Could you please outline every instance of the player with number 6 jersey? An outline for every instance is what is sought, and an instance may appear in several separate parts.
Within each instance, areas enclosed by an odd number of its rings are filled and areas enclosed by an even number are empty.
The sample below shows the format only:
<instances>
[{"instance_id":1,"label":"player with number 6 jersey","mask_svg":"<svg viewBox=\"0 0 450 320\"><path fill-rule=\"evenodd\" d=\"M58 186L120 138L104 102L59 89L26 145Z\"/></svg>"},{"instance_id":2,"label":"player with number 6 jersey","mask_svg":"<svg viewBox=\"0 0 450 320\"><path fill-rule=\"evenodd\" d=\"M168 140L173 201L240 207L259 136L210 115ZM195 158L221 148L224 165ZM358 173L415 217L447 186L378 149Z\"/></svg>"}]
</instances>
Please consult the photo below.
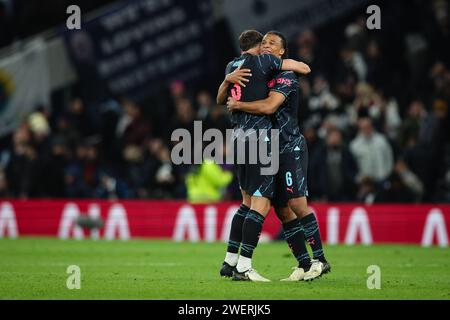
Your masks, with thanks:
<instances>
[{"instance_id":1,"label":"player with number 6 jersey","mask_svg":"<svg viewBox=\"0 0 450 320\"><path fill-rule=\"evenodd\" d=\"M273 196L274 190L274 175L261 175L262 164L258 160L256 165L247 162L242 165L237 164L238 179L241 187L243 198L243 203L233 218L227 252L223 266L220 273L224 276L229 276L232 270L233 280L270 281L260 275L252 268L251 259L258 242L264 220L270 210L270 200ZM247 86L242 83L231 83L225 80L218 89L217 103L224 103L227 96L240 101L252 101L263 99L268 95L267 82L280 70L291 70L301 73L309 73L309 67L304 63L289 59L282 60L272 55L259 55L262 35L255 30L243 31L240 37L241 56L233 60L227 66L225 74L229 74L239 68L252 71L251 79ZM247 142L247 137L249 133L262 130L266 132L265 141L269 146L266 150L273 154L280 150L270 150L270 140L267 133L272 129L272 123L269 117L265 115L256 115L238 111L232 113L231 117L234 130L238 130L237 139ZM261 138L257 132L256 139Z\"/></svg>"},{"instance_id":2,"label":"player with number 6 jersey","mask_svg":"<svg viewBox=\"0 0 450 320\"><path fill-rule=\"evenodd\" d=\"M317 220L308 207L306 197L308 196L307 183L308 152L306 142L300 131L297 121L298 97L298 78L293 72L280 72L268 84L270 92L266 99L250 102L238 101L232 97L228 99L228 108L233 111L239 110L253 114L271 115L274 122L274 128L278 128L280 132L280 164L279 171L276 177L276 188L275 195L271 202L278 216L282 222L287 241L298 261L299 265L287 280L293 281L302 280L311 280L331 270L331 266L325 258L322 246ZM272 54L278 57L286 56L287 47L285 38L280 32L270 31L264 37L260 52ZM313 264L309 260L309 255L305 254L303 247L298 245L304 238L311 246L313 253ZM292 212L299 218L292 220Z\"/></svg>"}]
</instances>

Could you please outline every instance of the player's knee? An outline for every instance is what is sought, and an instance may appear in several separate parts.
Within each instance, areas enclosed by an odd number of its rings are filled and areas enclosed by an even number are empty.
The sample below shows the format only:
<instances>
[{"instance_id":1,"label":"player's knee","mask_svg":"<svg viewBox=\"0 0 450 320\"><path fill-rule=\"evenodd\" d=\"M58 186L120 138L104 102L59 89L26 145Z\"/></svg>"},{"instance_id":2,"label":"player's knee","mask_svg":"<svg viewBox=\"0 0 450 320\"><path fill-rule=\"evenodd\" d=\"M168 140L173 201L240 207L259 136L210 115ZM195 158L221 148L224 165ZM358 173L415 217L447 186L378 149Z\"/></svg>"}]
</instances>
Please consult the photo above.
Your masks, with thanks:
<instances>
[{"instance_id":1,"label":"player's knee","mask_svg":"<svg viewBox=\"0 0 450 320\"><path fill-rule=\"evenodd\" d=\"M281 223L284 224L289 222L295 219L296 217L295 213L292 211L287 207L276 207L275 210L277 216Z\"/></svg>"},{"instance_id":2,"label":"player's knee","mask_svg":"<svg viewBox=\"0 0 450 320\"><path fill-rule=\"evenodd\" d=\"M296 198L294 199L290 199L288 203L290 208L294 211L295 215L300 219L309 214L309 210L308 207L307 202L305 199L301 198Z\"/></svg>"},{"instance_id":3,"label":"player's knee","mask_svg":"<svg viewBox=\"0 0 450 320\"><path fill-rule=\"evenodd\" d=\"M253 197L251 203L251 210L257 211L259 213L264 216L266 216L268 213L270 209L270 202L268 199L260 197L257 198Z\"/></svg>"}]
</instances>

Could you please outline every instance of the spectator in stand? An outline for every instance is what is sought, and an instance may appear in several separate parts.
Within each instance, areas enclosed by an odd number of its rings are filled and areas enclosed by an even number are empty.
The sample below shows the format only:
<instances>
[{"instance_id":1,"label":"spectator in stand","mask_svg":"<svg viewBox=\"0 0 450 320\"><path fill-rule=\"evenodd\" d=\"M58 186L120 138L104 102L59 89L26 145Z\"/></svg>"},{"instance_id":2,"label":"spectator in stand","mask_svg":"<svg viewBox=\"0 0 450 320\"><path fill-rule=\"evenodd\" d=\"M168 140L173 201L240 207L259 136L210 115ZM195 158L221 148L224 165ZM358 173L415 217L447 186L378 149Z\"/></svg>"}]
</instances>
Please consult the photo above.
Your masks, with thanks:
<instances>
[{"instance_id":1,"label":"spectator in stand","mask_svg":"<svg viewBox=\"0 0 450 320\"><path fill-rule=\"evenodd\" d=\"M216 105L216 104L211 95L211 94L203 90L198 93L196 101L197 103L197 113L196 120L202 120L203 130L214 128L218 129L225 135L226 129L231 128L231 124L228 116L226 107L224 106Z\"/></svg>"},{"instance_id":2,"label":"spectator in stand","mask_svg":"<svg viewBox=\"0 0 450 320\"><path fill-rule=\"evenodd\" d=\"M352 74L356 74L358 81L365 81L367 74L367 66L361 53L352 49L348 46L344 46L340 52L340 57L341 59L338 65L338 72L341 76L341 78L345 78L346 75L350 73Z\"/></svg>"},{"instance_id":3,"label":"spectator in stand","mask_svg":"<svg viewBox=\"0 0 450 320\"><path fill-rule=\"evenodd\" d=\"M428 202L435 197L436 181L445 174L445 169L444 156L445 152L444 145L446 139L449 138L445 136L446 128L446 118L448 111L447 103L443 100L438 99L433 102L433 108L432 112L427 114L424 118L419 129L419 135L417 143L417 149L421 151L422 157L416 155L412 158L413 153L409 153L408 161L416 161L425 158L424 160L430 162L421 168L415 165L415 169L420 171L427 170L420 175L424 182L426 191L425 198Z\"/></svg>"},{"instance_id":4,"label":"spectator in stand","mask_svg":"<svg viewBox=\"0 0 450 320\"><path fill-rule=\"evenodd\" d=\"M433 101L432 112L427 114L424 119L419 129L419 142L430 146L433 152L437 154L441 151L442 144L447 137L444 136L446 128L445 127L448 110L448 106L446 101L441 99L436 99Z\"/></svg>"},{"instance_id":5,"label":"spectator in stand","mask_svg":"<svg viewBox=\"0 0 450 320\"><path fill-rule=\"evenodd\" d=\"M13 135L13 145L10 151L9 161L6 167L6 173L12 196L24 199L35 196L37 195L39 167L38 159L38 155L32 143L32 134L27 123L22 123L15 131Z\"/></svg>"},{"instance_id":6,"label":"spectator in stand","mask_svg":"<svg viewBox=\"0 0 450 320\"><path fill-rule=\"evenodd\" d=\"M210 93L204 90L203 90L198 93L196 97L197 112L196 119L204 121L215 106L215 102L212 97Z\"/></svg>"},{"instance_id":7,"label":"spectator in stand","mask_svg":"<svg viewBox=\"0 0 450 320\"><path fill-rule=\"evenodd\" d=\"M173 167L170 156L170 152L168 148L161 139L152 139L147 142L145 163L146 161L148 175L147 186L150 197L157 198L165 198L178 197L186 191L183 188L179 178Z\"/></svg>"},{"instance_id":8,"label":"spectator in stand","mask_svg":"<svg viewBox=\"0 0 450 320\"><path fill-rule=\"evenodd\" d=\"M126 199L130 197L130 191L128 187L125 182L118 178L113 176L109 171L103 171L99 173L99 183L94 192L94 196L103 199L115 200L118 199Z\"/></svg>"},{"instance_id":9,"label":"spectator in stand","mask_svg":"<svg viewBox=\"0 0 450 320\"><path fill-rule=\"evenodd\" d=\"M65 141L70 148L75 148L75 147L77 143L81 138L80 133L75 126L72 125L69 120L67 115L63 114L56 119L55 130L56 133L59 138Z\"/></svg>"},{"instance_id":10,"label":"spectator in stand","mask_svg":"<svg viewBox=\"0 0 450 320\"><path fill-rule=\"evenodd\" d=\"M423 184L420 180L408 167L405 161L401 158L395 163L394 172L398 175L406 189L409 189L408 194L412 193L411 195L415 203L416 202L420 202L424 193L424 188Z\"/></svg>"},{"instance_id":11,"label":"spectator in stand","mask_svg":"<svg viewBox=\"0 0 450 320\"><path fill-rule=\"evenodd\" d=\"M370 205L374 203L377 196L378 191L375 182L372 178L368 176L363 176L365 177L362 177L358 184L358 190L356 194L356 200L363 203L367 205Z\"/></svg>"},{"instance_id":12,"label":"spectator in stand","mask_svg":"<svg viewBox=\"0 0 450 320\"><path fill-rule=\"evenodd\" d=\"M439 100L435 101L432 114L427 112L423 103L419 100L416 100L411 103L408 113L408 118L405 120L400 128L399 137L399 142L403 149L404 158L406 162L411 169L419 178L423 182L425 191L424 199L428 201L433 197L438 176L445 173L443 158L444 151L443 147L445 127L445 118L447 114L445 101Z\"/></svg>"},{"instance_id":13,"label":"spectator in stand","mask_svg":"<svg viewBox=\"0 0 450 320\"><path fill-rule=\"evenodd\" d=\"M215 128L220 130L222 133L225 138L226 133L226 129L230 129L231 127L231 123L227 114L227 111L225 106L215 105L211 110L204 122L204 124L203 129L206 130L211 128Z\"/></svg>"},{"instance_id":14,"label":"spectator in stand","mask_svg":"<svg viewBox=\"0 0 450 320\"><path fill-rule=\"evenodd\" d=\"M381 187L381 191L379 193L376 197L375 202L384 203L405 203L414 202L415 197L411 189L407 187L402 179L397 172L392 172L389 176L383 183Z\"/></svg>"},{"instance_id":15,"label":"spectator in stand","mask_svg":"<svg viewBox=\"0 0 450 320\"><path fill-rule=\"evenodd\" d=\"M355 98L355 90L358 83L357 78L355 73L345 69L341 72L337 71L336 73L335 88L335 93L339 100L344 104L347 110L347 106L352 104Z\"/></svg>"},{"instance_id":16,"label":"spectator in stand","mask_svg":"<svg viewBox=\"0 0 450 320\"><path fill-rule=\"evenodd\" d=\"M307 143L309 153L312 154L315 152L315 149L319 148L322 143L321 139L318 135L317 130L312 122L307 122L306 124L305 122L304 136Z\"/></svg>"},{"instance_id":17,"label":"spectator in stand","mask_svg":"<svg viewBox=\"0 0 450 320\"><path fill-rule=\"evenodd\" d=\"M64 115L70 125L71 129L75 129L79 134L81 138L87 137L95 133L95 129L89 116L87 112L86 107L84 102L81 98L77 97L69 101L69 105Z\"/></svg>"},{"instance_id":18,"label":"spectator in stand","mask_svg":"<svg viewBox=\"0 0 450 320\"><path fill-rule=\"evenodd\" d=\"M147 137L151 134L151 127L148 119L144 118L141 107L136 103L128 99L122 99L122 106L124 111L122 115L117 124L116 133L120 143L120 145L124 147L131 144L136 145L142 145L145 141Z\"/></svg>"},{"instance_id":19,"label":"spectator in stand","mask_svg":"<svg viewBox=\"0 0 450 320\"><path fill-rule=\"evenodd\" d=\"M356 85L355 92L355 98L352 104L352 108L348 109L352 123L357 125L358 119L362 116L367 116L371 118L373 124L377 127L381 129L380 112L380 108L376 101L376 93L373 87L365 83L360 82Z\"/></svg>"},{"instance_id":20,"label":"spectator in stand","mask_svg":"<svg viewBox=\"0 0 450 320\"><path fill-rule=\"evenodd\" d=\"M28 125L32 135L32 142L35 149L38 154L39 159L48 157L51 151L51 139L50 137L51 131L47 117L43 110L39 110L32 113L28 118Z\"/></svg>"},{"instance_id":21,"label":"spectator in stand","mask_svg":"<svg viewBox=\"0 0 450 320\"><path fill-rule=\"evenodd\" d=\"M347 110L352 123L356 123L358 118L362 115L371 117L373 123L378 130L385 133L390 138L395 139L398 128L401 123L401 119L399 113L397 101L393 98L387 99L384 94L378 91L372 86L366 83L359 83L356 88L356 96L353 102L353 107Z\"/></svg>"},{"instance_id":22,"label":"spectator in stand","mask_svg":"<svg viewBox=\"0 0 450 320\"><path fill-rule=\"evenodd\" d=\"M0 167L0 198L9 198L11 195L9 190L8 181L4 171L3 168Z\"/></svg>"},{"instance_id":23,"label":"spectator in stand","mask_svg":"<svg viewBox=\"0 0 450 320\"><path fill-rule=\"evenodd\" d=\"M366 46L368 42L368 30L366 24L366 17L362 16L358 16L355 21L351 23L346 27L344 31L349 47L353 50L360 52L362 52Z\"/></svg>"},{"instance_id":24,"label":"spectator in stand","mask_svg":"<svg viewBox=\"0 0 450 320\"><path fill-rule=\"evenodd\" d=\"M414 136L410 136L407 146L403 150L403 158L407 165L410 169L420 180L423 184L425 193L424 192L423 200L428 199L431 194L429 190L432 190L434 182L433 183L432 176L433 166L435 166L433 159L426 145L418 143L418 138Z\"/></svg>"},{"instance_id":25,"label":"spectator in stand","mask_svg":"<svg viewBox=\"0 0 450 320\"><path fill-rule=\"evenodd\" d=\"M302 106L298 109L298 113L297 116L301 131L303 129L302 126L304 119L308 119L312 116L310 114L309 101L311 97L311 92L312 90L310 85L308 81L300 81L299 84L299 106Z\"/></svg>"},{"instance_id":26,"label":"spectator in stand","mask_svg":"<svg viewBox=\"0 0 450 320\"><path fill-rule=\"evenodd\" d=\"M156 113L155 115L158 120L154 123L155 127L155 132L160 133L158 137L166 139L168 135L170 141L170 133L166 131L168 131L167 123L169 125L173 118L173 115L177 113L176 107L179 100L185 98L192 102L194 101L193 96L191 92L186 86L184 82L179 80L175 80L169 83L169 89L167 93L161 97L158 97L159 103L159 108L154 108Z\"/></svg>"},{"instance_id":27,"label":"spectator in stand","mask_svg":"<svg viewBox=\"0 0 450 320\"><path fill-rule=\"evenodd\" d=\"M322 75L318 75L314 77L312 90L309 98L308 105L309 110L311 114L318 113L323 120L330 112L336 111L339 106L340 106L340 102L336 96L331 92L330 87L328 83Z\"/></svg>"},{"instance_id":28,"label":"spectator in stand","mask_svg":"<svg viewBox=\"0 0 450 320\"><path fill-rule=\"evenodd\" d=\"M134 191L135 195L139 198L148 198L148 192L145 187L146 182L149 174L146 170L146 166L144 160L144 148L137 145L127 145L123 150L123 158L125 162L125 172L126 180L130 188Z\"/></svg>"},{"instance_id":29,"label":"spectator in stand","mask_svg":"<svg viewBox=\"0 0 450 320\"><path fill-rule=\"evenodd\" d=\"M383 58L379 44L374 38L368 44L366 50L366 55L365 60L367 64L367 82L373 86L377 88L386 89L385 82L388 77L389 73L386 66L386 60Z\"/></svg>"},{"instance_id":30,"label":"spectator in stand","mask_svg":"<svg viewBox=\"0 0 450 320\"><path fill-rule=\"evenodd\" d=\"M64 176L71 157L71 153L65 140L59 136L55 136L52 140L51 151L50 155L46 158L42 159L42 168L40 181L41 181L40 185L41 195L56 198L62 198L66 196Z\"/></svg>"},{"instance_id":31,"label":"spectator in stand","mask_svg":"<svg viewBox=\"0 0 450 320\"><path fill-rule=\"evenodd\" d=\"M70 161L66 167L65 172L64 178L65 184L65 192L67 197L72 198L87 198L91 193L87 185L84 180L83 173L83 165L86 160L87 156L87 144L83 141L77 144L75 148L74 155L71 157Z\"/></svg>"},{"instance_id":32,"label":"spectator in stand","mask_svg":"<svg viewBox=\"0 0 450 320\"><path fill-rule=\"evenodd\" d=\"M195 115L192 103L190 99L186 98L179 98L176 103L176 110L175 117L173 117L169 126L169 130L167 130L167 139L169 143L172 132L176 129L181 128L188 130L193 137L194 129L194 125Z\"/></svg>"},{"instance_id":33,"label":"spectator in stand","mask_svg":"<svg viewBox=\"0 0 450 320\"><path fill-rule=\"evenodd\" d=\"M71 161L67 167L65 176L66 190L67 197L78 198L93 197L95 189L96 189L100 182L100 173L103 169L101 160L98 153L99 142L95 136L80 142L76 149L75 157Z\"/></svg>"},{"instance_id":34,"label":"spectator in stand","mask_svg":"<svg viewBox=\"0 0 450 320\"><path fill-rule=\"evenodd\" d=\"M299 34L296 40L296 44L298 49L297 52L297 56L299 60L304 62L309 65L313 74L318 70L318 63L317 58L316 45L317 41L315 33L311 30L306 30Z\"/></svg>"},{"instance_id":35,"label":"spectator in stand","mask_svg":"<svg viewBox=\"0 0 450 320\"><path fill-rule=\"evenodd\" d=\"M358 164L359 171L358 176L359 181L362 177L367 176L373 179L378 183L381 182L389 176L393 169L393 151L387 140L383 134L376 132L369 117L359 118L358 124L359 130L357 135L354 140L350 143L350 149Z\"/></svg>"},{"instance_id":36,"label":"spectator in stand","mask_svg":"<svg viewBox=\"0 0 450 320\"><path fill-rule=\"evenodd\" d=\"M399 146L403 149L410 145L411 145L411 139L418 140L419 136L419 132L421 124L426 116L426 111L424 105L422 101L418 99L412 101L408 109L407 116L403 121L399 129L398 136L398 142Z\"/></svg>"},{"instance_id":37,"label":"spectator in stand","mask_svg":"<svg viewBox=\"0 0 450 320\"><path fill-rule=\"evenodd\" d=\"M326 144L316 151L311 160L311 172L309 184L311 188L311 194L325 201L353 201L356 188L356 177L358 170L356 162L353 156L344 143L341 131L334 128L328 131L326 139Z\"/></svg>"},{"instance_id":38,"label":"spectator in stand","mask_svg":"<svg viewBox=\"0 0 450 320\"><path fill-rule=\"evenodd\" d=\"M399 106L396 99L393 97L387 97L381 92L377 91L375 97L375 103L379 105L380 111L380 115L381 125L382 131L386 134L387 138L393 141L396 141L398 130L401 124L401 119L399 111Z\"/></svg>"},{"instance_id":39,"label":"spectator in stand","mask_svg":"<svg viewBox=\"0 0 450 320\"><path fill-rule=\"evenodd\" d=\"M163 143L161 139L148 139L144 146L144 150L136 146L129 146L124 150L125 158L127 161L128 175L128 179L132 188L137 191L138 198L170 198L172 195L171 190L174 186L175 180L173 173L169 150Z\"/></svg>"}]
</instances>

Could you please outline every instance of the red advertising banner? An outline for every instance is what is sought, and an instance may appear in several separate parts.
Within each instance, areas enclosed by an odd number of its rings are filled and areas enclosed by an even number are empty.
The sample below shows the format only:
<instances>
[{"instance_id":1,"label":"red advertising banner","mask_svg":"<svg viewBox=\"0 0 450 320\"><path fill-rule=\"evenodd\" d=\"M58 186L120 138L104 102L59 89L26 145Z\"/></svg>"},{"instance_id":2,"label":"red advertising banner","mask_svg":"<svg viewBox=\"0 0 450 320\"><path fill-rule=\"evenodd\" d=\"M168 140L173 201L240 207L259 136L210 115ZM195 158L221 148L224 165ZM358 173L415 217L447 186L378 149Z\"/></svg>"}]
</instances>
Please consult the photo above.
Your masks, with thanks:
<instances>
[{"instance_id":1,"label":"red advertising banner","mask_svg":"<svg viewBox=\"0 0 450 320\"><path fill-rule=\"evenodd\" d=\"M138 237L155 238L170 238L176 241L226 241L233 216L240 203L226 202L204 205L193 205L185 202L169 201L116 201L94 200L34 200L30 201L0 200L0 237L41 236L53 236L62 239L72 238L81 239L126 239ZM447 248L450 222L450 205L379 205L365 206L358 204L312 204L312 209L317 216L322 237L327 244L355 244L394 243L419 244L423 246L439 245ZM261 239L273 239L279 234L281 226L274 212L271 211L265 221ZM104 222L101 228L88 230L81 227L75 222L81 217L101 218Z\"/></svg>"}]
</instances>

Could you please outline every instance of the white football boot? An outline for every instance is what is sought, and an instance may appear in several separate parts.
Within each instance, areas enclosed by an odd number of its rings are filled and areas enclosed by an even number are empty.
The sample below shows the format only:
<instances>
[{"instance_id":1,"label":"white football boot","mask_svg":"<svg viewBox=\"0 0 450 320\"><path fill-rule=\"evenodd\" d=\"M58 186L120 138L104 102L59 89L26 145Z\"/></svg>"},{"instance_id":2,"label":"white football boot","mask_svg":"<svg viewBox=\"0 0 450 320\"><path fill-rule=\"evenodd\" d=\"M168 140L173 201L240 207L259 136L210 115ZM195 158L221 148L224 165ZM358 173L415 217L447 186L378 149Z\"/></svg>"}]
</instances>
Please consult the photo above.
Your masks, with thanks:
<instances>
[{"instance_id":1,"label":"white football boot","mask_svg":"<svg viewBox=\"0 0 450 320\"><path fill-rule=\"evenodd\" d=\"M270 282L270 280L262 276L254 269L250 268L250 269L244 272L240 273L236 271L233 271L233 276L232 280L239 281L245 281L264 282Z\"/></svg>"},{"instance_id":2,"label":"white football boot","mask_svg":"<svg viewBox=\"0 0 450 320\"><path fill-rule=\"evenodd\" d=\"M302 281L304 278L306 274L306 273L303 268L297 267L293 267L292 269L294 270L288 278L281 279L280 281Z\"/></svg>"},{"instance_id":3,"label":"white football boot","mask_svg":"<svg viewBox=\"0 0 450 320\"><path fill-rule=\"evenodd\" d=\"M309 271L305 273L303 280L308 281L314 280L322 275L323 267L323 263L317 260L312 260L312 263Z\"/></svg>"}]
</instances>

